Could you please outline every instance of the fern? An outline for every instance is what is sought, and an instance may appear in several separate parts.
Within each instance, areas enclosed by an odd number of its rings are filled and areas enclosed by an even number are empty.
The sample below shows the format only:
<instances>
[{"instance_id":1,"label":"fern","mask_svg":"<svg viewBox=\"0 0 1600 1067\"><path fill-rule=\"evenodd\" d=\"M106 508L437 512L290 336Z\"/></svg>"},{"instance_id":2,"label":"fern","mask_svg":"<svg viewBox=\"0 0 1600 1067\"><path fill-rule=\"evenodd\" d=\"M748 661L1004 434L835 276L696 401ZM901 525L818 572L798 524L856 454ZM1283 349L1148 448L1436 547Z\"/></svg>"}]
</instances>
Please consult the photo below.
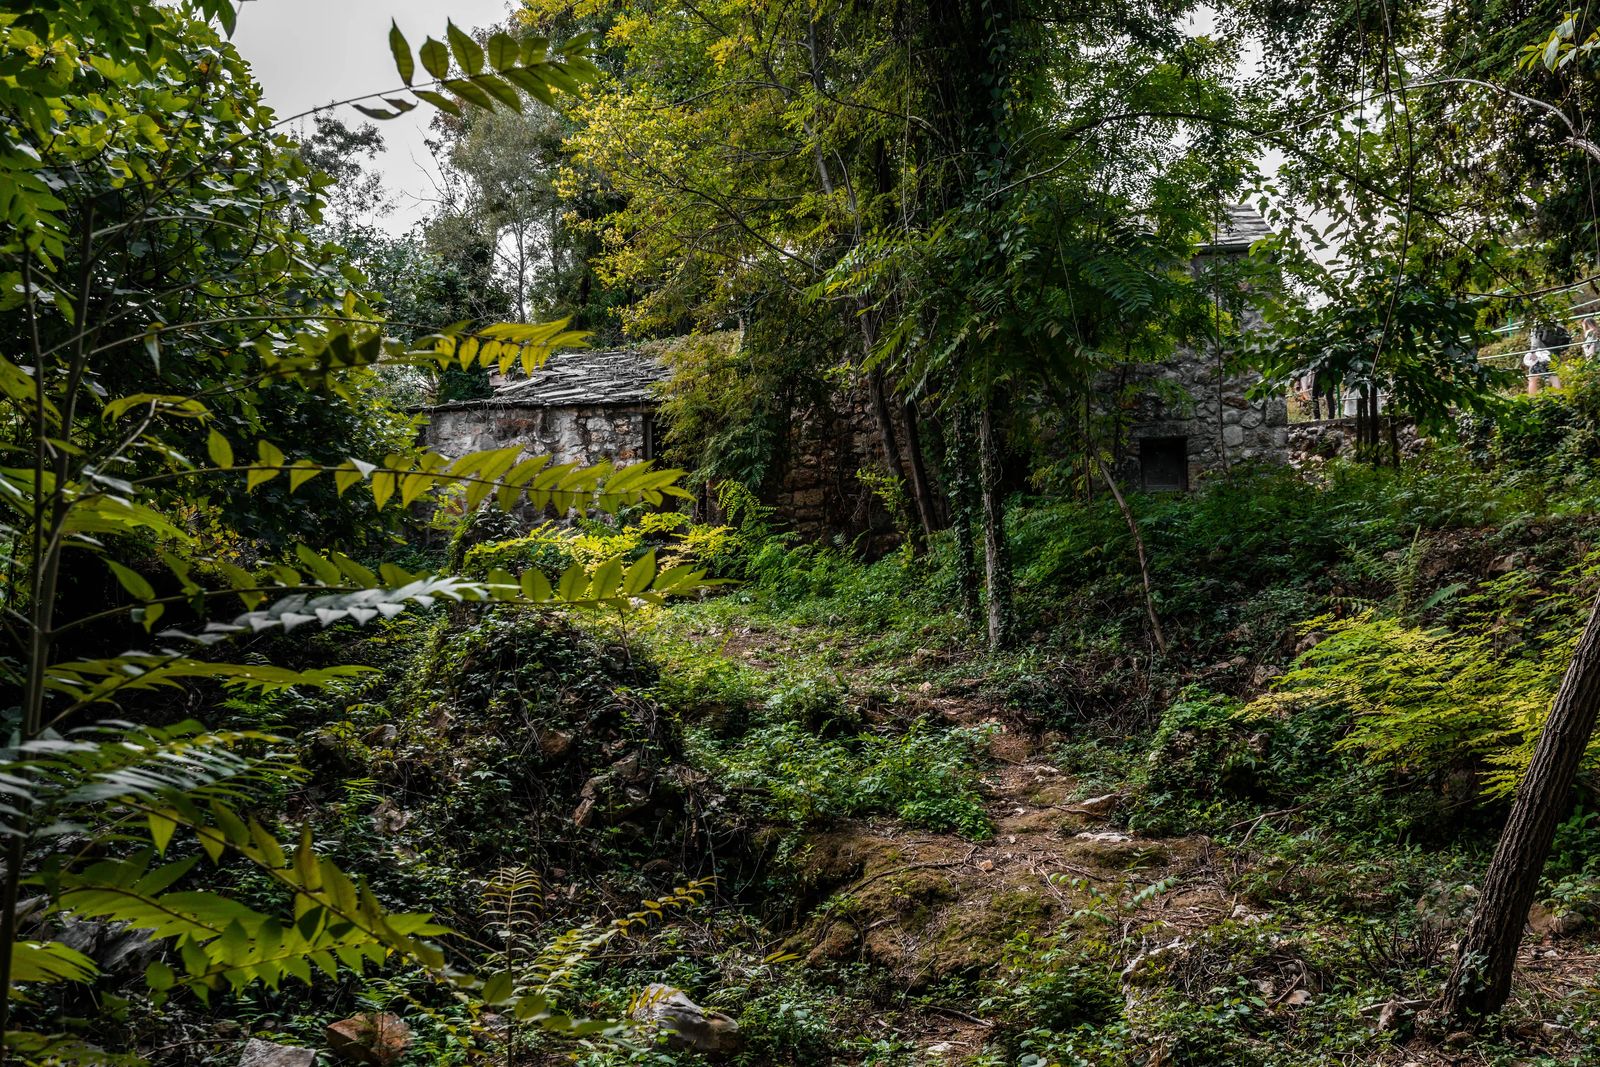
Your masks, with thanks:
<instances>
[{"instance_id":1,"label":"fern","mask_svg":"<svg viewBox=\"0 0 1600 1067\"><path fill-rule=\"evenodd\" d=\"M1496 652L1494 633L1482 630L1451 631L1410 626L1404 620L1367 611L1351 619L1317 618L1302 627L1327 633L1327 637L1300 658L1295 667L1276 681L1275 692L1255 702L1247 711L1259 713L1305 707L1335 708L1350 715L1350 725L1337 747L1361 752L1368 761L1399 774L1438 777L1461 767L1492 767L1490 794L1503 796L1513 790L1543 722L1576 639L1576 629L1509 655Z\"/></svg>"},{"instance_id":2,"label":"fern","mask_svg":"<svg viewBox=\"0 0 1600 1067\"><path fill-rule=\"evenodd\" d=\"M294 773L283 760L244 754L242 747L275 742L279 738L252 731L206 733L198 723L187 722L168 727L136 727L125 723L105 722L62 735L51 733L0 752L0 795L7 799L0 807L0 834L15 835L46 830L53 835L90 832L92 822L104 819L107 804L171 802L183 796L190 802L241 798L253 783Z\"/></svg>"},{"instance_id":3,"label":"fern","mask_svg":"<svg viewBox=\"0 0 1600 1067\"><path fill-rule=\"evenodd\" d=\"M193 868L201 856L152 866L157 853L146 849L126 859L102 861L63 878L59 907L80 917L116 919L148 931L152 939L170 940L182 970L157 961L145 976L158 997L181 985L204 997L225 985L236 991L257 981L274 990L288 977L311 984L314 968L336 978L340 964L358 973L398 952L444 976L444 952L424 939L449 932L426 915L388 913L364 886L352 880L330 861L315 854L307 833L292 855L286 855L273 837L256 822L244 822L220 804L211 806L211 824L191 820L177 810L151 814L189 825L214 860L229 852L245 857L293 895L292 915L269 916L216 893L167 890Z\"/></svg>"},{"instance_id":4,"label":"fern","mask_svg":"<svg viewBox=\"0 0 1600 1067\"><path fill-rule=\"evenodd\" d=\"M544 884L537 871L525 866L514 866L498 869L484 883L483 902L494 923L503 947L497 962L505 970L515 970L521 957L531 951L545 910Z\"/></svg>"}]
</instances>

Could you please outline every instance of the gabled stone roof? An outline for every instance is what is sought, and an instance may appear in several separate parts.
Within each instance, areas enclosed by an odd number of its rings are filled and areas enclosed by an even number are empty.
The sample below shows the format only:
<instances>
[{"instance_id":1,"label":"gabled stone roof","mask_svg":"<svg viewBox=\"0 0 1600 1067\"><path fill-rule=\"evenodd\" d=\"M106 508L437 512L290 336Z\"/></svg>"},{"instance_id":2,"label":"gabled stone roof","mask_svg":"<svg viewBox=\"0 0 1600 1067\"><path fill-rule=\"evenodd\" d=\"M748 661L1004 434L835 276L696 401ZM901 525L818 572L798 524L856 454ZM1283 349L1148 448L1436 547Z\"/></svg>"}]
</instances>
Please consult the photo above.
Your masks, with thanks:
<instances>
[{"instance_id":1,"label":"gabled stone roof","mask_svg":"<svg viewBox=\"0 0 1600 1067\"><path fill-rule=\"evenodd\" d=\"M1226 206L1215 237L1203 246L1204 252L1244 252L1257 241L1271 234L1271 230L1259 211L1247 204Z\"/></svg>"},{"instance_id":2,"label":"gabled stone roof","mask_svg":"<svg viewBox=\"0 0 1600 1067\"><path fill-rule=\"evenodd\" d=\"M527 378L514 380L501 385L484 403L542 407L559 407L646 403L655 399L654 386L667 378L669 372L662 358L666 345L663 341L609 349L565 351L551 356L544 366Z\"/></svg>"}]
</instances>

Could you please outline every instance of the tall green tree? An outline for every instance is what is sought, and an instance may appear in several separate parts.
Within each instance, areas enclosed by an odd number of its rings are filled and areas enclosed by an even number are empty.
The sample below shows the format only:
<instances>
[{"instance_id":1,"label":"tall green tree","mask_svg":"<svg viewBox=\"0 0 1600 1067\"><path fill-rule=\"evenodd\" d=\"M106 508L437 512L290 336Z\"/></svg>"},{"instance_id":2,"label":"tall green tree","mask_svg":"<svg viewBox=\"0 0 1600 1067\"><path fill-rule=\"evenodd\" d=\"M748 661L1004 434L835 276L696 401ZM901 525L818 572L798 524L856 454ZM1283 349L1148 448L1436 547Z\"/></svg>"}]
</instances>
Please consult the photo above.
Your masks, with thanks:
<instances>
[{"instance_id":1,"label":"tall green tree","mask_svg":"<svg viewBox=\"0 0 1600 1067\"><path fill-rule=\"evenodd\" d=\"M241 635L368 621L439 601L492 600L547 608L655 598L696 583L693 573L642 563L549 580L500 572L481 582L360 565L303 522L299 541L253 569L206 551L186 517L196 503L225 492L241 528L272 518L247 505L281 489L297 503L326 486L328 502L361 499L374 517L437 494L459 494L466 506L605 507L656 501L674 492L675 471L558 467L510 448L451 459L367 438L315 413L361 409L374 366L534 366L554 348L581 340L560 322L538 326L488 323L408 339L387 330L360 275L313 233L324 187L265 107L245 65L209 22L177 4L64 2L0 10L0 171L7 173L0 265L6 296L0 307L0 530L5 556L0 588L0 673L8 738L1 754L0 1061L104 1063L110 1053L65 1030L37 991L96 979L95 963L51 933L65 917L126 923L169 949L144 975L153 998L276 986L405 957L450 990L568 1033L594 1031L557 1016L548 995L513 974L486 972L437 943L447 932L427 916L395 914L315 850L308 834L286 848L249 805L291 770L263 734L209 732L196 723L129 725L122 703L193 685L261 690L328 684L356 668L301 670L227 659L225 649ZM484 74L485 56L457 43L458 72L424 46L439 107L491 106L504 78L576 84L567 64L501 46ZM281 914L207 890L199 873L203 861L244 863L281 894ZM63 594L92 571L110 591L88 605ZM418 58L396 41L403 80L413 81ZM228 20L231 6L208 3L203 13ZM415 107L411 96L394 96L390 111Z\"/></svg>"}]
</instances>

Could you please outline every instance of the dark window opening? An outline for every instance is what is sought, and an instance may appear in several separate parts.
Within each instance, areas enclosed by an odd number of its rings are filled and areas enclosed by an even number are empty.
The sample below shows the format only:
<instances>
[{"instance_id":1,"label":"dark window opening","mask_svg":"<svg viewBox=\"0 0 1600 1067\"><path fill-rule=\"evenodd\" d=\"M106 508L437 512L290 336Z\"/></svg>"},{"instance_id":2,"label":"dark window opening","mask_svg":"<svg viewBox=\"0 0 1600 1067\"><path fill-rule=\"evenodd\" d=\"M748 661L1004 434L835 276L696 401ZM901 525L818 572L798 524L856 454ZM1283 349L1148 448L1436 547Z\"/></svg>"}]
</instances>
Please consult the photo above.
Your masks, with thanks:
<instances>
[{"instance_id":1,"label":"dark window opening","mask_svg":"<svg viewBox=\"0 0 1600 1067\"><path fill-rule=\"evenodd\" d=\"M653 413L646 413L643 417L643 429L642 458L647 461L658 458L658 442L659 430L657 416Z\"/></svg>"},{"instance_id":2,"label":"dark window opening","mask_svg":"<svg viewBox=\"0 0 1600 1067\"><path fill-rule=\"evenodd\" d=\"M1187 491L1188 484L1187 438L1182 436L1141 438L1139 444L1139 454L1143 488L1148 491Z\"/></svg>"}]
</instances>

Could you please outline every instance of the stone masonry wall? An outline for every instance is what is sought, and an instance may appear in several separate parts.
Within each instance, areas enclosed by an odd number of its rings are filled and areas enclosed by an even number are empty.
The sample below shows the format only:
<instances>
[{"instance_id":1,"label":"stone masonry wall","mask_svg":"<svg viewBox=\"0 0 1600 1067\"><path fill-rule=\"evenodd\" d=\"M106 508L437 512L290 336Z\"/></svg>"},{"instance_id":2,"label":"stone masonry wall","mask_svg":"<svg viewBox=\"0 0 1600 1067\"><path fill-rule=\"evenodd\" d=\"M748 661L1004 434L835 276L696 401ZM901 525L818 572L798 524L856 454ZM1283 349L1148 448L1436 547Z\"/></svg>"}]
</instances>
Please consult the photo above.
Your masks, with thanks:
<instances>
[{"instance_id":1,"label":"stone masonry wall","mask_svg":"<svg viewBox=\"0 0 1600 1067\"><path fill-rule=\"evenodd\" d=\"M892 521L874 494L856 476L862 468L881 469L883 464L878 434L864 386L856 383L838 388L827 402L797 413L788 436L783 469L769 493L777 516L806 540L819 540L841 535L850 540L867 533L874 542L893 531ZM902 451L907 447L903 425L897 424Z\"/></svg>"},{"instance_id":2,"label":"stone masonry wall","mask_svg":"<svg viewBox=\"0 0 1600 1067\"><path fill-rule=\"evenodd\" d=\"M645 460L646 420L653 408L653 404L552 407L495 404L486 402L442 406L432 409L423 441L430 447L450 457L477 450L521 445L531 455L553 455L561 463L573 461L588 465L608 460L621 464Z\"/></svg>"},{"instance_id":3,"label":"stone masonry wall","mask_svg":"<svg viewBox=\"0 0 1600 1067\"><path fill-rule=\"evenodd\" d=\"M1247 392L1260 378L1253 372L1223 372L1214 354L1183 349L1163 363L1141 368L1131 379L1140 393L1131 413L1123 474L1136 486L1142 481L1139 462L1141 438L1186 437L1189 486L1195 486L1208 474L1220 471L1227 464L1254 461L1286 462L1288 458L1287 401L1281 396L1250 400Z\"/></svg>"}]
</instances>

